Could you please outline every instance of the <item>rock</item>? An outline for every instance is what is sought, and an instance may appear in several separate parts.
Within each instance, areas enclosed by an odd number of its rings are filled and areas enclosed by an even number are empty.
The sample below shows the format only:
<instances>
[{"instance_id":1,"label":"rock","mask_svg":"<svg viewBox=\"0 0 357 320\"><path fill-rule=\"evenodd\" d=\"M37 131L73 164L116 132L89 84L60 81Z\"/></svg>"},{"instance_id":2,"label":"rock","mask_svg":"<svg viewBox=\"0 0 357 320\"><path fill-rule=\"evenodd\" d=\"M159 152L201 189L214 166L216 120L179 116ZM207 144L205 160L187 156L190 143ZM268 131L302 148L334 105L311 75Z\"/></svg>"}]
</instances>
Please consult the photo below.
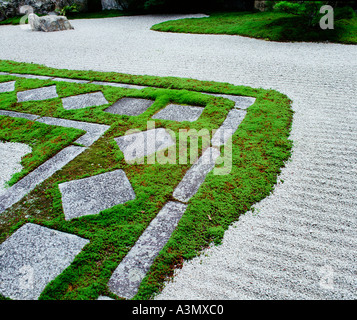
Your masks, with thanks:
<instances>
[{"instance_id":1,"label":"rock","mask_svg":"<svg viewBox=\"0 0 357 320\"><path fill-rule=\"evenodd\" d=\"M39 17L35 14L31 13L33 14L29 14L28 19L30 25L32 30L35 31L39 31L50 32L57 31L74 29L69 22L66 17L62 16L49 15L47 16Z\"/></svg>"}]
</instances>

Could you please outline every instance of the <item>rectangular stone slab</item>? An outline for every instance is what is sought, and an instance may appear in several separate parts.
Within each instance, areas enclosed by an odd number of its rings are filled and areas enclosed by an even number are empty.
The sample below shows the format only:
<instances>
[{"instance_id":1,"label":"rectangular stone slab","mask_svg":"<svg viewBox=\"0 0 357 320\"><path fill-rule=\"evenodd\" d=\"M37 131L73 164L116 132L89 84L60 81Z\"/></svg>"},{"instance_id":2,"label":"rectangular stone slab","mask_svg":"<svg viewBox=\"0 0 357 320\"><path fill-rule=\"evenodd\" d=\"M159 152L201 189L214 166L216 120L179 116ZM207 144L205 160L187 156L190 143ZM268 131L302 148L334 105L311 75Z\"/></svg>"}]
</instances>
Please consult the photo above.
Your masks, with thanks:
<instances>
[{"instance_id":1,"label":"rectangular stone slab","mask_svg":"<svg viewBox=\"0 0 357 320\"><path fill-rule=\"evenodd\" d=\"M71 110L84 108L94 106L98 106L106 104L108 104L108 102L101 91L97 92L89 93L73 96L71 96L64 98L62 98L63 107L68 110Z\"/></svg>"},{"instance_id":2,"label":"rectangular stone slab","mask_svg":"<svg viewBox=\"0 0 357 320\"><path fill-rule=\"evenodd\" d=\"M18 102L32 101L37 100L45 100L55 98L59 97L58 96L56 91L56 87L54 84L53 86L45 87L18 92L17 95Z\"/></svg>"},{"instance_id":3,"label":"rectangular stone slab","mask_svg":"<svg viewBox=\"0 0 357 320\"><path fill-rule=\"evenodd\" d=\"M130 299L134 297L137 292L141 282L145 276L156 257L168 241L185 211L188 205L176 202L168 202L161 210L141 236L113 273L108 284L109 289L118 296Z\"/></svg>"},{"instance_id":4,"label":"rectangular stone slab","mask_svg":"<svg viewBox=\"0 0 357 320\"><path fill-rule=\"evenodd\" d=\"M87 80L76 79L66 78L53 78L52 81L59 81L73 83L78 83L82 84L85 83L89 83L89 81Z\"/></svg>"},{"instance_id":5,"label":"rectangular stone slab","mask_svg":"<svg viewBox=\"0 0 357 320\"><path fill-rule=\"evenodd\" d=\"M161 110L152 117L152 119L159 119L177 121L179 122L186 121L192 122L198 120L204 110L204 108L203 107L191 106L172 104L170 104Z\"/></svg>"},{"instance_id":6,"label":"rectangular stone slab","mask_svg":"<svg viewBox=\"0 0 357 320\"><path fill-rule=\"evenodd\" d=\"M0 110L0 115L12 117L23 118L28 120L32 120L33 121L39 118L41 116L31 114L23 113L12 111L4 110Z\"/></svg>"},{"instance_id":7,"label":"rectangular stone slab","mask_svg":"<svg viewBox=\"0 0 357 320\"><path fill-rule=\"evenodd\" d=\"M62 195L62 202L65 218L67 220L93 214L97 214L104 210L131 200L135 199L135 193L124 171L122 170L116 170L114 171L105 173L82 179L59 184L59 188Z\"/></svg>"},{"instance_id":8,"label":"rectangular stone slab","mask_svg":"<svg viewBox=\"0 0 357 320\"><path fill-rule=\"evenodd\" d=\"M122 98L106 109L104 111L109 113L123 115L133 116L137 116L145 112L154 102L155 101L145 99L137 98Z\"/></svg>"},{"instance_id":9,"label":"rectangular stone slab","mask_svg":"<svg viewBox=\"0 0 357 320\"><path fill-rule=\"evenodd\" d=\"M0 83L0 93L11 92L15 90L15 82L17 81L7 81L9 82L4 82Z\"/></svg>"},{"instance_id":10,"label":"rectangular stone slab","mask_svg":"<svg viewBox=\"0 0 357 320\"><path fill-rule=\"evenodd\" d=\"M110 82L96 81L92 81L91 84L107 86L118 87L128 89L135 89L140 90L146 88L146 86L137 85L121 83Z\"/></svg>"},{"instance_id":11,"label":"rectangular stone slab","mask_svg":"<svg viewBox=\"0 0 357 320\"><path fill-rule=\"evenodd\" d=\"M202 155L192 166L186 173L184 177L178 185L174 191L173 196L176 199L182 202L187 202L194 196L205 179L207 174L214 168L215 162L220 155L220 151L215 148L209 148L204 151Z\"/></svg>"},{"instance_id":12,"label":"rectangular stone slab","mask_svg":"<svg viewBox=\"0 0 357 320\"><path fill-rule=\"evenodd\" d=\"M19 229L0 245L0 292L3 296L18 300L36 300L49 282L53 280L67 268L78 254L89 241L80 237L51 229L30 223L27 223Z\"/></svg>"}]
</instances>

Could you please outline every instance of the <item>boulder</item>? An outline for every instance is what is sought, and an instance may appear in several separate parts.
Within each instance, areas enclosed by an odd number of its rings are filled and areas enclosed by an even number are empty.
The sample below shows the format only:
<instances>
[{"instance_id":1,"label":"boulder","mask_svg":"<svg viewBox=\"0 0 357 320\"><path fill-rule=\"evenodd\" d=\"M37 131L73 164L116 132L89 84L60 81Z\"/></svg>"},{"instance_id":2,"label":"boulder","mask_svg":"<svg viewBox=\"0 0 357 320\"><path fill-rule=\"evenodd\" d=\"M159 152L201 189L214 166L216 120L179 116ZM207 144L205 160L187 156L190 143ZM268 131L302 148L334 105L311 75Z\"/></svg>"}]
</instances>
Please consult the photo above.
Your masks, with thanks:
<instances>
[{"instance_id":1,"label":"boulder","mask_svg":"<svg viewBox=\"0 0 357 320\"><path fill-rule=\"evenodd\" d=\"M30 15L29 13L28 19L30 26L33 31L39 31L50 32L57 31L74 29L71 25L66 17L62 16L51 15L39 17L35 14L31 13Z\"/></svg>"}]
</instances>

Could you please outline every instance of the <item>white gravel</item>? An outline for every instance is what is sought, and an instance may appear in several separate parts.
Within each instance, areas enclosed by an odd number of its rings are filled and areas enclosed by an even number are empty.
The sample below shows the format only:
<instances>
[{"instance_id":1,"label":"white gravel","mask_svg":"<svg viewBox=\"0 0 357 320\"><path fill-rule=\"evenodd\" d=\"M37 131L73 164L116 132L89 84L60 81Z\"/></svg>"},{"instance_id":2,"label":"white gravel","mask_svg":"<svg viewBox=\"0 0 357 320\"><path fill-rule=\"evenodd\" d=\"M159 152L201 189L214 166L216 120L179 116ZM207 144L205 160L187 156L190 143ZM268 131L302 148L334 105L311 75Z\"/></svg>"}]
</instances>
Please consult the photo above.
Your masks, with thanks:
<instances>
[{"instance_id":1,"label":"white gravel","mask_svg":"<svg viewBox=\"0 0 357 320\"><path fill-rule=\"evenodd\" d=\"M58 68L124 72L123 73L186 77L275 89L288 95L293 101L294 119L291 137L294 141L293 157L287 164L280 177L284 182L277 185L273 194L257 205L255 213L248 213L226 232L222 246L207 249L202 256L185 263L182 269L177 272L173 282L169 282L157 299L357 299L356 229L357 135L356 81L357 59L357 47L349 45L313 43L278 43L235 36L174 34L149 31L150 25L169 19L167 16L137 16L95 20L80 20L72 21L75 30L66 32L44 33L32 33L15 26L0 26L1 49L0 58L39 63Z\"/></svg>"},{"instance_id":2,"label":"white gravel","mask_svg":"<svg viewBox=\"0 0 357 320\"><path fill-rule=\"evenodd\" d=\"M0 142L0 195L6 192L6 182L8 182L15 173L20 172L23 168L20 162L21 162L22 157L31 152L32 149L28 145L20 143L4 142Z\"/></svg>"}]
</instances>

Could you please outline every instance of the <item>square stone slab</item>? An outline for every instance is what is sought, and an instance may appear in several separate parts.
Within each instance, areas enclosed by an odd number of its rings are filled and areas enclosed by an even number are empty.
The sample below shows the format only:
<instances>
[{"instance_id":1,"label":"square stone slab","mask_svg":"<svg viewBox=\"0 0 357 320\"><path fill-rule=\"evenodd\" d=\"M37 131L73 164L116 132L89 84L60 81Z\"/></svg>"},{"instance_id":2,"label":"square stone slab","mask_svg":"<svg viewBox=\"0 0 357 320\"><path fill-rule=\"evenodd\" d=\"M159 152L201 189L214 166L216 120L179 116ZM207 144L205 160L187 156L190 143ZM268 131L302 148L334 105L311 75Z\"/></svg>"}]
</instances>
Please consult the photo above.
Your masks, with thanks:
<instances>
[{"instance_id":1,"label":"square stone slab","mask_svg":"<svg viewBox=\"0 0 357 320\"><path fill-rule=\"evenodd\" d=\"M15 82L17 81L8 81L10 82L6 82L0 83L0 93L10 92L15 90Z\"/></svg>"},{"instance_id":2,"label":"square stone slab","mask_svg":"<svg viewBox=\"0 0 357 320\"><path fill-rule=\"evenodd\" d=\"M87 107L105 105L103 104L108 104L108 102L101 91L97 92L96 92L84 94L62 98L63 107L68 110L79 109Z\"/></svg>"},{"instance_id":3,"label":"square stone slab","mask_svg":"<svg viewBox=\"0 0 357 320\"><path fill-rule=\"evenodd\" d=\"M147 131L135 133L128 135L122 136L115 139L120 149L124 154L125 160L128 162L133 162L137 159L139 159L152 154L158 151L163 150L176 143L175 142L170 135L164 128L159 128L157 129L152 129Z\"/></svg>"},{"instance_id":4,"label":"square stone slab","mask_svg":"<svg viewBox=\"0 0 357 320\"><path fill-rule=\"evenodd\" d=\"M39 100L45 100L55 98L59 97L58 96L56 91L56 87L54 84L53 86L45 87L18 92L17 95L18 102L30 101Z\"/></svg>"},{"instance_id":5,"label":"square stone slab","mask_svg":"<svg viewBox=\"0 0 357 320\"><path fill-rule=\"evenodd\" d=\"M73 181L63 183L58 186L62 195L62 203L66 221L67 220L88 215L97 214L104 210L131 200L135 199L135 193L124 171L122 170L116 170L116 171L100 174L95 176Z\"/></svg>"},{"instance_id":6,"label":"square stone slab","mask_svg":"<svg viewBox=\"0 0 357 320\"><path fill-rule=\"evenodd\" d=\"M145 99L135 98L122 98L104 111L106 112L114 114L133 116L137 116L145 112L154 102L155 101Z\"/></svg>"},{"instance_id":7,"label":"square stone slab","mask_svg":"<svg viewBox=\"0 0 357 320\"><path fill-rule=\"evenodd\" d=\"M74 235L54 230L41 226L30 223L27 223L19 229L0 245L0 292L3 296L18 300L36 300L49 282L56 278L60 274L71 264L75 257L89 241Z\"/></svg>"},{"instance_id":8,"label":"square stone slab","mask_svg":"<svg viewBox=\"0 0 357 320\"><path fill-rule=\"evenodd\" d=\"M180 122L183 121L187 121L192 122L197 120L201 115L204 109L203 107L191 106L172 104L170 104L157 113L151 118L154 119L159 119L176 121Z\"/></svg>"}]
</instances>

